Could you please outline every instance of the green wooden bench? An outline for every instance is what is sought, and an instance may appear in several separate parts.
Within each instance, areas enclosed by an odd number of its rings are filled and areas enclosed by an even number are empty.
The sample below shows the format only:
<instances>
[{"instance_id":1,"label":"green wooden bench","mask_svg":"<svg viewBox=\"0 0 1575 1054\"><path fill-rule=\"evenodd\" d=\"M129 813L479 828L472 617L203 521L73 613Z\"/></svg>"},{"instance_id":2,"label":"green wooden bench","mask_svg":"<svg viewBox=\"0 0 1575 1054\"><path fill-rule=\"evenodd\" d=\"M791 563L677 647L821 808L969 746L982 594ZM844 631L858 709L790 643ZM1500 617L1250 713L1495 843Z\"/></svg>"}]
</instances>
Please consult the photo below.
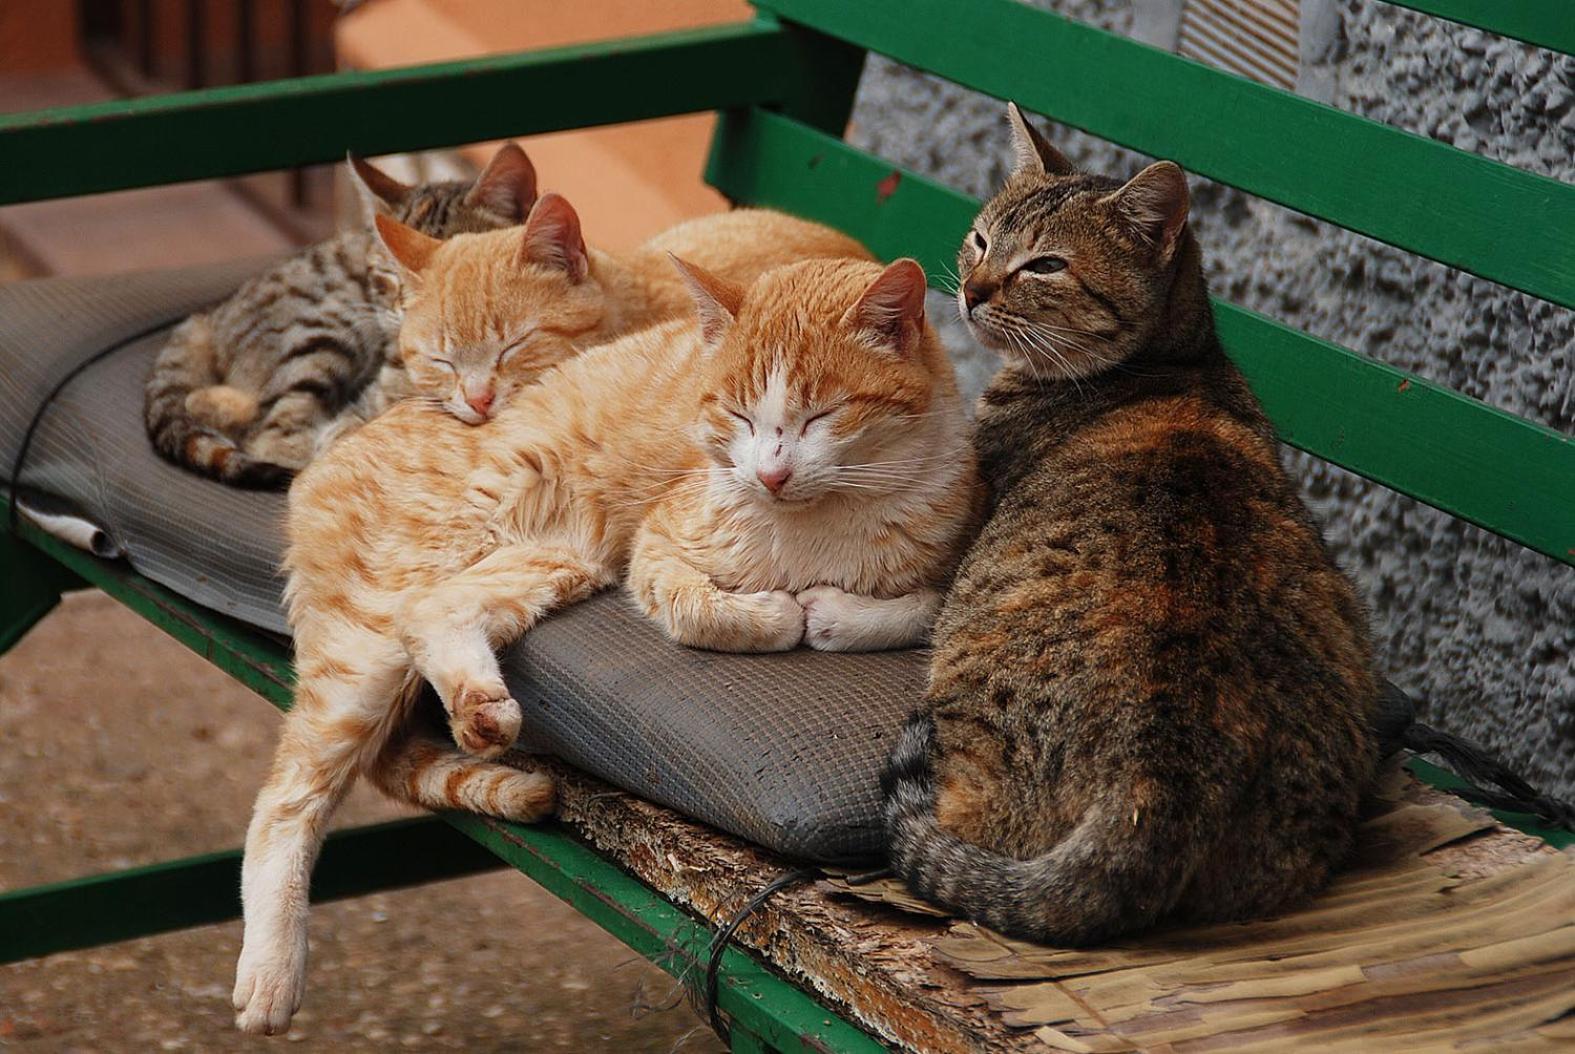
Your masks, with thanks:
<instances>
[{"instance_id":1,"label":"green wooden bench","mask_svg":"<svg viewBox=\"0 0 1575 1054\"><path fill-rule=\"evenodd\" d=\"M1342 227L1567 307L1575 307L1575 189L1006 0L760 0L755 20L716 28L377 73L346 73L0 117L0 205L340 160L347 148L371 155L718 109L721 114L705 178L732 201L779 208L841 227L884 257L914 255L935 275L951 263L977 202L851 147L841 140L866 52L875 51ZM1572 439L1224 302L1216 303L1220 334L1289 443L1562 562L1575 565L1575 449ZM509 864L530 875L634 948L675 972L693 971L715 930L595 850L568 825L516 826L456 815L352 830L331 839L314 881L314 898L345 897ZM100 587L281 708L290 703L289 651L271 638L192 604L119 565L83 554L26 525L0 539L0 648L9 648L71 588ZM0 962L232 918L239 914L237 851L0 895ZM718 1001L738 1050L875 1050L878 1041L750 954L732 948L722 955ZM1408 0L1403 6L1575 54L1575 23L1562 0ZM1232 115L1228 134L1209 123L1220 112Z\"/></svg>"}]
</instances>

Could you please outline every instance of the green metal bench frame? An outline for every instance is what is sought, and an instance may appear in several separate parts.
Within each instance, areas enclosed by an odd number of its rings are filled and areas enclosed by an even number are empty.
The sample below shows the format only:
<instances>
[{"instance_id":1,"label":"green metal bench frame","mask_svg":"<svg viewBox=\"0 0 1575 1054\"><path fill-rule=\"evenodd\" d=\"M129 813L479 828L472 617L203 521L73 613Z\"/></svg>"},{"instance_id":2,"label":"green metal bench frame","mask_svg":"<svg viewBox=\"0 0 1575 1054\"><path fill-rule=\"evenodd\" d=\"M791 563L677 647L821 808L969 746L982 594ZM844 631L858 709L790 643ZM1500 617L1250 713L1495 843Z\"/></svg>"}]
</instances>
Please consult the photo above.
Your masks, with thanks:
<instances>
[{"instance_id":1,"label":"green metal bench frame","mask_svg":"<svg viewBox=\"0 0 1575 1054\"><path fill-rule=\"evenodd\" d=\"M965 13L949 0L757 0L758 17L744 24L375 73L351 72L0 117L0 151L14 162L0 166L0 205L341 160L347 148L370 155L711 110L722 111L705 178L732 201L776 207L840 227L884 257L914 255L934 274L950 263L978 202L841 142L866 51L878 52L1305 213L1566 307L1575 307L1575 188L1210 68L1010 0L972 0ZM1222 338L1289 443L1568 565L1575 565L1575 447L1570 438L1224 302L1215 303ZM331 838L314 879L313 899L331 899L512 865L674 974L695 968L715 931L555 823L525 827L458 814L352 830ZM71 588L101 588L281 708L289 707L292 678L288 647L267 635L190 603L116 563L97 560L24 525L18 535L0 534L0 651L9 648ZM237 917L239 852L226 852L0 895L0 963ZM876 1050L880 1043L747 953L731 948L723 957L718 1005L732 1021L733 1050ZM1403 6L1575 54L1575 24L1561 0L1395 0ZM1564 845L1572 838L1540 832L1525 815L1499 818ZM1231 113L1232 135L1211 135L1211 114ZM1439 771L1414 761L1420 775L1447 785ZM202 142L203 151L169 149L180 142Z\"/></svg>"}]
</instances>

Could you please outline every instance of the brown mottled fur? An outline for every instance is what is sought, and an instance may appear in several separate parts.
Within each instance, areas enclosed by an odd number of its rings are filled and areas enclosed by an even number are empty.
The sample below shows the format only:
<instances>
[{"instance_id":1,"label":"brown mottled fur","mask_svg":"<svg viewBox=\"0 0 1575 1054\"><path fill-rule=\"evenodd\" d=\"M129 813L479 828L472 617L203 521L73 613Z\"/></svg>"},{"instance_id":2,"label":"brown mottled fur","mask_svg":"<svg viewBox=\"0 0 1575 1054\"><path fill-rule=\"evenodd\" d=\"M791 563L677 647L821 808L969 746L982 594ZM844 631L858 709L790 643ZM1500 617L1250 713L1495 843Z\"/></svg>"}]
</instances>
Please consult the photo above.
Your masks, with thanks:
<instances>
[{"instance_id":1,"label":"brown mottled fur","mask_svg":"<svg viewBox=\"0 0 1575 1054\"><path fill-rule=\"evenodd\" d=\"M1350 848L1359 801L1377 761L1368 721L1378 690L1363 609L1284 472L1269 423L1216 339L1180 169L1162 162L1126 183L1078 174L1013 111L1020 161L1004 190L983 209L961 253L962 308L975 333L1007 360L982 400L977 444L994 511L963 564L937 623L927 704L907 725L884 779L893 866L922 895L1010 934L1056 943L1094 942L1172 918L1231 920L1273 912L1319 889Z\"/></svg>"},{"instance_id":2,"label":"brown mottled fur","mask_svg":"<svg viewBox=\"0 0 1575 1054\"><path fill-rule=\"evenodd\" d=\"M385 244L405 268L399 357L409 376L409 390L471 425L490 419L546 370L588 347L692 311L688 288L667 259L674 254L724 279L746 285L768 269L809 257L869 259L861 244L830 228L771 210L744 209L687 220L659 234L629 253L613 254L586 247L577 215L565 199L549 192L535 205L522 231L506 231L438 242L384 218L378 225Z\"/></svg>"},{"instance_id":3,"label":"brown mottled fur","mask_svg":"<svg viewBox=\"0 0 1575 1054\"><path fill-rule=\"evenodd\" d=\"M397 363L389 362L397 323L393 314L398 276L378 248L369 221L299 253L246 283L226 301L181 323L162 350L146 383L144 418L149 437L160 455L177 464L236 487L278 487L303 467L326 440L371 416L403 388ZM474 183L442 182L407 187L360 159L351 158L351 176L375 215L393 216L436 238L519 224L535 200L535 172L518 146L505 144Z\"/></svg>"},{"instance_id":4,"label":"brown mottled fur","mask_svg":"<svg viewBox=\"0 0 1575 1054\"><path fill-rule=\"evenodd\" d=\"M421 402L407 401L335 445L302 474L291 492L287 570L299 681L271 776L258 799L247 840L243 878L246 929L234 995L240 1026L250 1031L281 1031L299 1002L304 979L306 888L325 823L357 772L367 772L392 793L531 821L553 806L549 779L404 740L411 685L424 678L442 699L454 737L466 750L491 757L511 744L522 720L493 654L545 615L624 578L640 607L679 643L723 650L861 650L902 646L923 639L968 528L977 490L965 419L948 360L923 315L924 275L911 259L886 268L861 260L811 260L769 271L747 290L684 264L699 316L648 329L570 359L521 392L485 427L472 427Z\"/></svg>"}]
</instances>

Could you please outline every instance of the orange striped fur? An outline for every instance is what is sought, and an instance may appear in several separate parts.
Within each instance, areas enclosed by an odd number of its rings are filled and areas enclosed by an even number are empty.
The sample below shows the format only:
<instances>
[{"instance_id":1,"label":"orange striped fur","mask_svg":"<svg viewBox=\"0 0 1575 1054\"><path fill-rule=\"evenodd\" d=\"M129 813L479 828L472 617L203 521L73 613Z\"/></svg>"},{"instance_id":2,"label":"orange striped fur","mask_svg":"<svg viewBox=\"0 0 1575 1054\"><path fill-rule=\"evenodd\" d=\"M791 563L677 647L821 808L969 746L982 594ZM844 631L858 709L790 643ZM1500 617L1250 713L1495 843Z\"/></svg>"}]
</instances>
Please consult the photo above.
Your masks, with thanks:
<instances>
[{"instance_id":1,"label":"orange striped fur","mask_svg":"<svg viewBox=\"0 0 1575 1054\"><path fill-rule=\"evenodd\" d=\"M485 760L512 744L522 716L503 681L495 653L551 612L624 579L641 608L680 644L730 651L877 649L909 645L924 638L979 503L972 452L951 366L923 314L924 275L917 264L821 259L769 270L746 289L694 266L679 264L698 316L648 329L571 358L518 392L487 425L475 428L421 401L404 403L338 443L296 480L289 505L288 599L301 677L271 778L259 797L247 843L242 883L247 925L234 996L240 1028L263 1033L284 1030L304 990L306 886L325 823L357 772L367 772L385 790L425 802L533 821L552 807L547 777L459 756L404 736L414 687L423 679L437 689L456 743Z\"/></svg>"}]
</instances>

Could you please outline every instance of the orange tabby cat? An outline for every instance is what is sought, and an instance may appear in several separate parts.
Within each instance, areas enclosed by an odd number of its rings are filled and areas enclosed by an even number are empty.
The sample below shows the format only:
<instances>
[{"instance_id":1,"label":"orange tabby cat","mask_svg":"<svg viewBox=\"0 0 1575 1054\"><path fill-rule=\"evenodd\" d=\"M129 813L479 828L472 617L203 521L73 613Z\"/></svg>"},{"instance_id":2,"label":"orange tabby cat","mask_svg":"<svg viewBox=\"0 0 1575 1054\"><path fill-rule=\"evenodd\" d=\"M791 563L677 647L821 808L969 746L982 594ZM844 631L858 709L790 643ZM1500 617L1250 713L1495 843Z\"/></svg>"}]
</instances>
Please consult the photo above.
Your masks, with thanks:
<instances>
[{"instance_id":1,"label":"orange tabby cat","mask_svg":"<svg viewBox=\"0 0 1575 1054\"><path fill-rule=\"evenodd\" d=\"M685 264L699 316L636 333L572 359L520 394L487 428L472 428L419 402L404 403L338 444L300 476L291 493L287 566L299 681L270 779L259 797L247 840L243 878L245 933L234 996L241 1029L272 1033L285 1029L303 993L308 878L329 816L359 771L438 806L452 805L449 787L471 808L516 819L534 820L553 807L553 787L547 775L400 746L414 684L423 677L438 690L457 741L476 754L493 756L514 741L521 712L503 684L493 649L519 637L544 615L625 577L640 606L679 643L732 651L889 648L924 637L976 506L976 480L967 426L948 360L923 315L924 274L917 264L814 260L767 272L747 290Z\"/></svg>"},{"instance_id":2,"label":"orange tabby cat","mask_svg":"<svg viewBox=\"0 0 1575 1054\"><path fill-rule=\"evenodd\" d=\"M386 247L404 269L400 352L408 378L403 394L422 395L466 423L477 424L490 418L523 387L578 350L689 312L691 302L685 285L667 261L670 252L728 280L746 284L771 267L813 257L871 259L862 245L833 229L773 211L745 209L698 218L675 225L629 253L617 254L586 248L577 214L564 197L548 193L536 202L522 228L497 232L500 237L470 236L445 241L422 234L385 215L378 217L378 230Z\"/></svg>"}]
</instances>

